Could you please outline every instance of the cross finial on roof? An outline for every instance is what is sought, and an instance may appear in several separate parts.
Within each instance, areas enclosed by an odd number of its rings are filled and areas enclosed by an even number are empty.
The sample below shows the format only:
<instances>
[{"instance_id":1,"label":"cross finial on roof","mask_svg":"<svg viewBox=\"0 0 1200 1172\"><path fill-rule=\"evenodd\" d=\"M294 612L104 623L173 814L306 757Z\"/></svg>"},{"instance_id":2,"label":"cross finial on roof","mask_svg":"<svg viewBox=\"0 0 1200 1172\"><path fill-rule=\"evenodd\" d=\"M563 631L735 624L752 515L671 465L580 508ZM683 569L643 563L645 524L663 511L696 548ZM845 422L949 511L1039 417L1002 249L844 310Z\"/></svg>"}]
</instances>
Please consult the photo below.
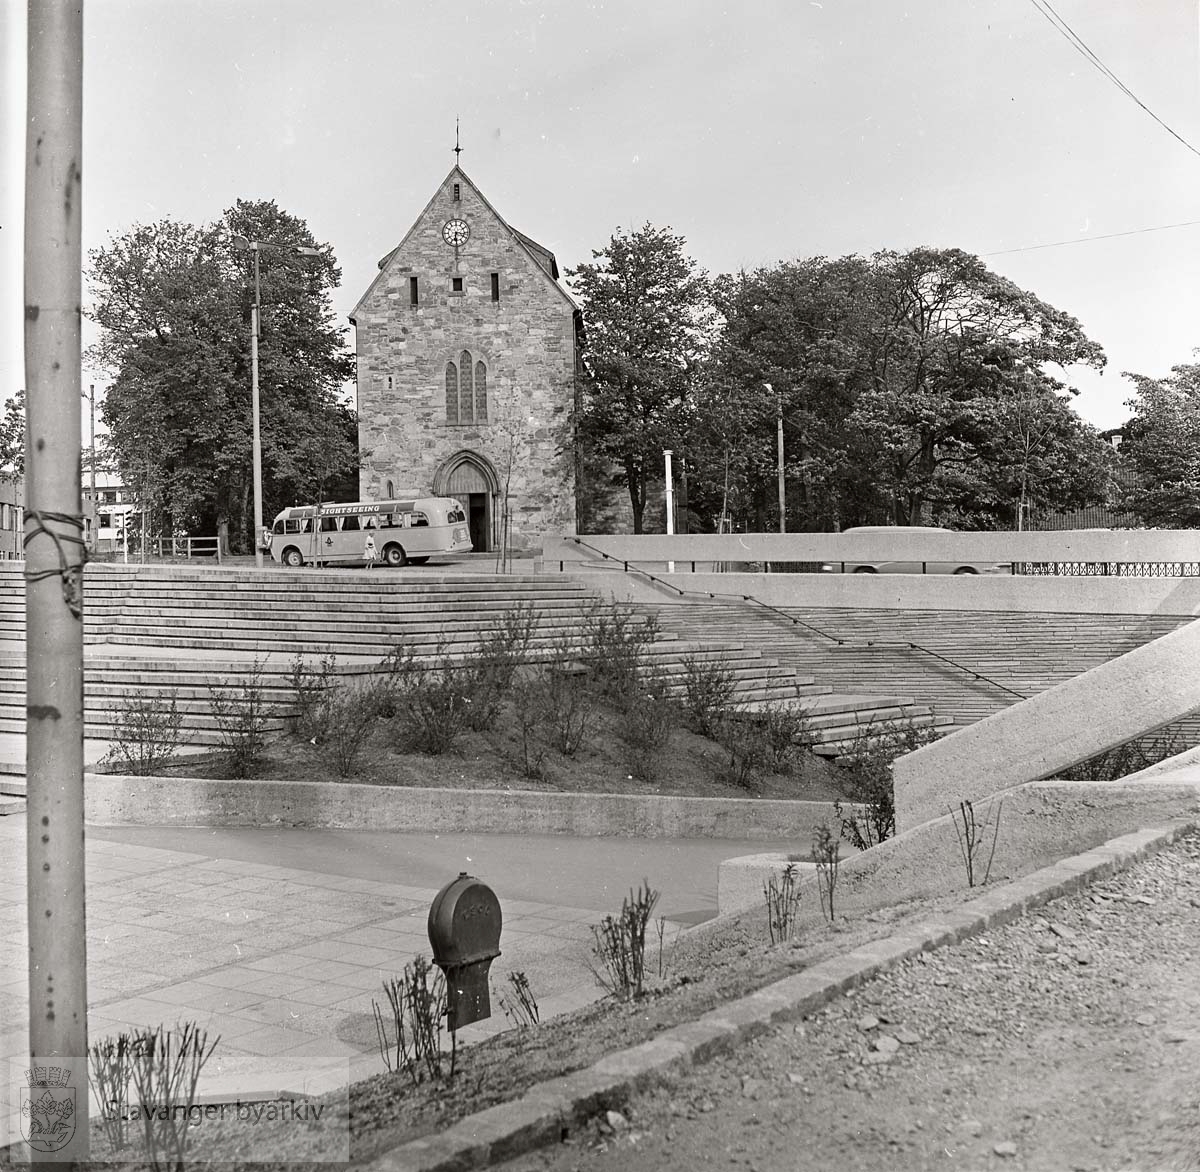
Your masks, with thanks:
<instances>
[{"instance_id":1,"label":"cross finial on roof","mask_svg":"<svg viewBox=\"0 0 1200 1172\"><path fill-rule=\"evenodd\" d=\"M456 166L459 162L462 148L459 144L459 119L456 117L456 144L454 150L456 157Z\"/></svg>"}]
</instances>

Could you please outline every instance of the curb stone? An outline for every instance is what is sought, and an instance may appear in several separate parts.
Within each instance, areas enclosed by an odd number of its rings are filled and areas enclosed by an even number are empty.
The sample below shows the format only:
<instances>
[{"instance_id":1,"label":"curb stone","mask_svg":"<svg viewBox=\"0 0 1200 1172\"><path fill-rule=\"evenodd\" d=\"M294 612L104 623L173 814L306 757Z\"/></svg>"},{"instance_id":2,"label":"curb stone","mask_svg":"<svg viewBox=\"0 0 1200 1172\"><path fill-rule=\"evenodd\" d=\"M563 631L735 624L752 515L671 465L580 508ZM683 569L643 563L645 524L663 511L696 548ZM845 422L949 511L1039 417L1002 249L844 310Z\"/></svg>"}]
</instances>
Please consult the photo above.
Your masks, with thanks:
<instances>
[{"instance_id":1,"label":"curb stone","mask_svg":"<svg viewBox=\"0 0 1200 1172\"><path fill-rule=\"evenodd\" d=\"M604 1106L614 1106L641 1090L760 1036L774 1025L806 1017L839 996L909 958L1017 920L1029 910L1126 869L1195 829L1197 822L1182 818L1115 838L1098 847L987 891L959 908L810 967L662 1033L627 1050L606 1055L590 1067L532 1086L520 1098L463 1118L440 1133L400 1145L363 1165L370 1172L468 1172L561 1140L568 1129Z\"/></svg>"}]
</instances>

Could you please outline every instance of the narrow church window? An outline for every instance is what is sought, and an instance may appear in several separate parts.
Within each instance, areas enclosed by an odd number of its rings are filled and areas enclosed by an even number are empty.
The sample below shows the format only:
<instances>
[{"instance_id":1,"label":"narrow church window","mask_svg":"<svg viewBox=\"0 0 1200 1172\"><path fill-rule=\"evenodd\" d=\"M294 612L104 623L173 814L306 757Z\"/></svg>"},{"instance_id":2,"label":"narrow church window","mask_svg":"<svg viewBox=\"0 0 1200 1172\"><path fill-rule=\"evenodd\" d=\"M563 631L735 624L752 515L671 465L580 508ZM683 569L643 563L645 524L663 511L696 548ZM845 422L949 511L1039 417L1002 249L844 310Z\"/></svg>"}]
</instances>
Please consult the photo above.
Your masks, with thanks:
<instances>
[{"instance_id":1,"label":"narrow church window","mask_svg":"<svg viewBox=\"0 0 1200 1172\"><path fill-rule=\"evenodd\" d=\"M491 298L494 303L500 301L500 292L499 273L494 271L491 275Z\"/></svg>"},{"instance_id":2,"label":"narrow church window","mask_svg":"<svg viewBox=\"0 0 1200 1172\"><path fill-rule=\"evenodd\" d=\"M414 276L409 279L410 302L413 307L419 305L419 297L418 278Z\"/></svg>"},{"instance_id":3,"label":"narrow church window","mask_svg":"<svg viewBox=\"0 0 1200 1172\"><path fill-rule=\"evenodd\" d=\"M487 421L487 401L486 368L483 362L479 361L475 365L474 394L474 421L480 423Z\"/></svg>"},{"instance_id":4,"label":"narrow church window","mask_svg":"<svg viewBox=\"0 0 1200 1172\"><path fill-rule=\"evenodd\" d=\"M456 182L453 185L453 200L457 202L461 200L461 193L460 184Z\"/></svg>"},{"instance_id":5,"label":"narrow church window","mask_svg":"<svg viewBox=\"0 0 1200 1172\"><path fill-rule=\"evenodd\" d=\"M445 379L446 413L447 422L451 424L460 423L458 405L458 370L454 362L448 362L446 368Z\"/></svg>"},{"instance_id":6,"label":"narrow church window","mask_svg":"<svg viewBox=\"0 0 1200 1172\"><path fill-rule=\"evenodd\" d=\"M469 352L465 350L460 355L459 371L460 375L460 391L458 405L459 417L459 423L470 423L474 421L474 416L472 398L471 377L473 368L472 358Z\"/></svg>"},{"instance_id":7,"label":"narrow church window","mask_svg":"<svg viewBox=\"0 0 1200 1172\"><path fill-rule=\"evenodd\" d=\"M386 481L386 498L390 500L394 498L395 495L394 484L390 479Z\"/></svg>"},{"instance_id":8,"label":"narrow church window","mask_svg":"<svg viewBox=\"0 0 1200 1172\"><path fill-rule=\"evenodd\" d=\"M460 293L463 291L463 277L452 277L452 291Z\"/></svg>"}]
</instances>

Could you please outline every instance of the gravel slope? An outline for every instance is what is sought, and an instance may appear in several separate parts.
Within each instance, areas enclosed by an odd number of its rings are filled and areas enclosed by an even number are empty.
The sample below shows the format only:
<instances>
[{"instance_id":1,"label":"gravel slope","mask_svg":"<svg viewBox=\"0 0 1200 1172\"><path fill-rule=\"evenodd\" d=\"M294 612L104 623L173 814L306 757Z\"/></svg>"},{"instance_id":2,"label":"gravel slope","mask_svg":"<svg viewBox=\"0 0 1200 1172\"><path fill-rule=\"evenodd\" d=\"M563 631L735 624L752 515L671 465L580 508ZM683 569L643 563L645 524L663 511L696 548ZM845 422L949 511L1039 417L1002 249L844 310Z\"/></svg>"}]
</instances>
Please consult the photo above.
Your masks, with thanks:
<instances>
[{"instance_id":1,"label":"gravel slope","mask_svg":"<svg viewBox=\"0 0 1200 1172\"><path fill-rule=\"evenodd\" d=\"M1124 873L980 937L904 963L797 1026L786 1026L594 1121L556 1149L526 1155L503 1166L509 1172L650 1172L665 1169L745 1167L763 1172L1005 1168L1056 1171L1200 1169L1200 836L1191 835Z\"/></svg>"}]
</instances>

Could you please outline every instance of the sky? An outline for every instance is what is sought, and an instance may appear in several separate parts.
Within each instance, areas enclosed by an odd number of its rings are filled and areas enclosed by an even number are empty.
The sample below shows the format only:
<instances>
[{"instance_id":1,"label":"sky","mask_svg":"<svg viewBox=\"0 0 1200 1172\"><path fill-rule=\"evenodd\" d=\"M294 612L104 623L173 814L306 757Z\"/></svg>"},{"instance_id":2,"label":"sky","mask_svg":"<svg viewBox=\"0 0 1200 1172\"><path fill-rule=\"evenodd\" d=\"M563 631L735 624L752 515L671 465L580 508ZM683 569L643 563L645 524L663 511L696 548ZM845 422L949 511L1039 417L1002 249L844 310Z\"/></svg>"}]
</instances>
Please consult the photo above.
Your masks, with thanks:
<instances>
[{"instance_id":1,"label":"sky","mask_svg":"<svg viewBox=\"0 0 1200 1172\"><path fill-rule=\"evenodd\" d=\"M348 314L454 163L455 123L461 123L462 168L510 225L555 251L561 270L586 260L617 231L652 223L680 233L697 262L713 274L803 258L929 246L962 248L1080 322L1109 356L1106 372L1067 371L1079 415L1101 428L1123 423L1132 389L1123 370L1161 378L1200 347L1200 45L1197 0L1050 0L1055 11L1138 100L1138 104L1069 43L1031 0L640 0L84 0L84 248L93 249L139 225L166 218L208 224L238 199L274 199L335 249L344 277L333 303L353 345ZM25 2L0 0L0 312L0 401L24 384L21 350ZM109 373L85 368L82 379L102 397Z\"/></svg>"}]
</instances>

